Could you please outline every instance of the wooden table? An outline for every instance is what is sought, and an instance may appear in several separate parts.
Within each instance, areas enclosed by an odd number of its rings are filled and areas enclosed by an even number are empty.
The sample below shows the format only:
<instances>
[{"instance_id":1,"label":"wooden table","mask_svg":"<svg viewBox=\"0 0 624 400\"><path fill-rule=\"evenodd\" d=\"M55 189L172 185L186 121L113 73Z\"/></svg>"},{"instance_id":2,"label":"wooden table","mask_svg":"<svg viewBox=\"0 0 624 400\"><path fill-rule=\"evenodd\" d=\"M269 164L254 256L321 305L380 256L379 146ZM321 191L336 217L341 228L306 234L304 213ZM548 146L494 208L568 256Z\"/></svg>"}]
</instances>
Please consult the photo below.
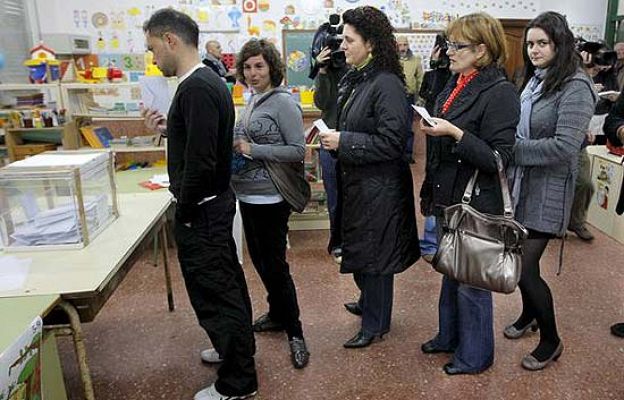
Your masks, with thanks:
<instances>
[{"instance_id":1,"label":"wooden table","mask_svg":"<svg viewBox=\"0 0 624 400\"><path fill-rule=\"evenodd\" d=\"M31 260L29 272L22 288L0 292L0 303L4 303L4 298L23 297L21 298L36 297L45 300L46 296L61 297L55 306L65 312L69 320L69 325L53 326L57 334L72 334L87 400L95 399L84 346L81 323L92 321L126 275L139 256L138 248L145 239L149 239L151 234L159 232L161 239L169 308L172 312L174 308L167 257L166 212L171 203L171 195L166 191L146 193L125 193L119 195L120 217L95 238L86 248L75 250L37 251L21 253L12 253L15 257Z\"/></svg>"}]
</instances>

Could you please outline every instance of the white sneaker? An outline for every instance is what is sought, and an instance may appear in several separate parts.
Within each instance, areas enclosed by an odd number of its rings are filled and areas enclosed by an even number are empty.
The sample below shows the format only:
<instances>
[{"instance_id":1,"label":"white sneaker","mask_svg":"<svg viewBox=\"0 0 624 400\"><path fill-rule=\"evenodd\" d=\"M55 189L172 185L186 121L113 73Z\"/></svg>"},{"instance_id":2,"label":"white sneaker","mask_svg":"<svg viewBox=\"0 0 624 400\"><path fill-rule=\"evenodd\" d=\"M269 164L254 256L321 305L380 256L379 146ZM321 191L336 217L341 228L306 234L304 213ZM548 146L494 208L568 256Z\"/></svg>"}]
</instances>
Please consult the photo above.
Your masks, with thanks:
<instances>
[{"instance_id":1,"label":"white sneaker","mask_svg":"<svg viewBox=\"0 0 624 400\"><path fill-rule=\"evenodd\" d=\"M251 393L245 395L239 396L228 396L220 394L216 389L214 383L208 387L196 393L193 400L238 400L247 399L251 398L255 396L257 392L255 391Z\"/></svg>"},{"instance_id":2,"label":"white sneaker","mask_svg":"<svg viewBox=\"0 0 624 400\"><path fill-rule=\"evenodd\" d=\"M215 364L223 362L223 360L219 354L215 349L211 348L201 351L200 355L203 362L211 364Z\"/></svg>"}]
</instances>

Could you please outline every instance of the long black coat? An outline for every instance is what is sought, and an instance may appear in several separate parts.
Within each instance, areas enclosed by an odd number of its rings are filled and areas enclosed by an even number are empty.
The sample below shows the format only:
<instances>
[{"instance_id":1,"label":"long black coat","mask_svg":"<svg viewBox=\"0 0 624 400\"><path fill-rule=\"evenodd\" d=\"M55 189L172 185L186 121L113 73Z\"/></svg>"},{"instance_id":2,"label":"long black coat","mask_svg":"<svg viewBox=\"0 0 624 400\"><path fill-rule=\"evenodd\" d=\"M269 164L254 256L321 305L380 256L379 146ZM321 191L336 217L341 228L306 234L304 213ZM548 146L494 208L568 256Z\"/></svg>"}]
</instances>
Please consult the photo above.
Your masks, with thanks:
<instances>
[{"instance_id":1,"label":"long black coat","mask_svg":"<svg viewBox=\"0 0 624 400\"><path fill-rule=\"evenodd\" d=\"M447 85L438 97L435 114L449 121L464 131L463 138L458 142L449 136L433 137L429 141L432 149L431 160L421 192L421 200L438 216L442 216L444 208L460 202L467 184L476 168L480 169L470 205L479 211L493 214L503 214L503 204L495 157L492 150L498 150L506 166L511 157L515 140L515 133L520 113L520 103L515 87L505 79L502 71L494 67L486 67L469 83L455 100L445 115L440 115L442 106L456 85L457 76L450 79Z\"/></svg>"},{"instance_id":2,"label":"long black coat","mask_svg":"<svg viewBox=\"0 0 624 400\"><path fill-rule=\"evenodd\" d=\"M341 209L340 224L343 238L341 273L391 274L402 272L414 263L421 256L416 224L411 171L404 155L409 125L404 85L396 75L368 68L355 85L348 101L339 102L338 129L341 134L338 152L339 176L341 192Z\"/></svg>"}]
</instances>

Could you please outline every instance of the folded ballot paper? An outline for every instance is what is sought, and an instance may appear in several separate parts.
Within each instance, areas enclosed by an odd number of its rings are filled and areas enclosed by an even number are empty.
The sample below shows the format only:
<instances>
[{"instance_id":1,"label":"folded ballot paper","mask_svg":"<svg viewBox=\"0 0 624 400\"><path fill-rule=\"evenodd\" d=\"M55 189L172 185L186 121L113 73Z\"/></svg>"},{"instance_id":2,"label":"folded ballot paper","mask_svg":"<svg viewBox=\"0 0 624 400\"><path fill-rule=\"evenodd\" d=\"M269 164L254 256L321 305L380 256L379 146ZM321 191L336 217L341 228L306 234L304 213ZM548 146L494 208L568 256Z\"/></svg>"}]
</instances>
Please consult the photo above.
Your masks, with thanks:
<instances>
[{"instance_id":1,"label":"folded ballot paper","mask_svg":"<svg viewBox=\"0 0 624 400\"><path fill-rule=\"evenodd\" d=\"M79 216L73 203L60 206L47 210L36 213L30 220L15 227L15 231L11 236L15 241L14 245L19 246L53 245L77 243L83 240L80 225ZM85 211L87 222L87 226L95 230L108 219L109 211L106 194L94 197L85 197Z\"/></svg>"},{"instance_id":2,"label":"folded ballot paper","mask_svg":"<svg viewBox=\"0 0 624 400\"><path fill-rule=\"evenodd\" d=\"M171 98L167 79L163 77L144 76L139 79L141 90L142 101L145 108L159 111L162 115L166 116L168 112L171 102Z\"/></svg>"}]
</instances>

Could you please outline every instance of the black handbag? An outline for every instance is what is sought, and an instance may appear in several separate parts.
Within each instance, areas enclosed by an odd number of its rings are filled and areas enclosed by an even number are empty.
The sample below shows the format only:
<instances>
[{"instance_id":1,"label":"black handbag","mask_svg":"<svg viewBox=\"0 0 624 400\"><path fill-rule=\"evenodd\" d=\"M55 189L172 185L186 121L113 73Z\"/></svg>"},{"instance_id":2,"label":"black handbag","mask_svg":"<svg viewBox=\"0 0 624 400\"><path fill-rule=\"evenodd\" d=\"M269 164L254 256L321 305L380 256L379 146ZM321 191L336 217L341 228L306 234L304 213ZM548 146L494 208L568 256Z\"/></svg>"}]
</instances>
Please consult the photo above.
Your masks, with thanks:
<instances>
[{"instance_id":1,"label":"black handbag","mask_svg":"<svg viewBox=\"0 0 624 400\"><path fill-rule=\"evenodd\" d=\"M478 174L476 170L467 185L461 203L447 207L444 211L444 231L432 264L436 270L462 283L479 288L502 293L513 293L520 278L522 265L521 248L529 233L521 224L514 220L514 212L502 162L499 153L495 151L498 172L504 205L504 215L492 215L479 212L469 205Z\"/></svg>"}]
</instances>

